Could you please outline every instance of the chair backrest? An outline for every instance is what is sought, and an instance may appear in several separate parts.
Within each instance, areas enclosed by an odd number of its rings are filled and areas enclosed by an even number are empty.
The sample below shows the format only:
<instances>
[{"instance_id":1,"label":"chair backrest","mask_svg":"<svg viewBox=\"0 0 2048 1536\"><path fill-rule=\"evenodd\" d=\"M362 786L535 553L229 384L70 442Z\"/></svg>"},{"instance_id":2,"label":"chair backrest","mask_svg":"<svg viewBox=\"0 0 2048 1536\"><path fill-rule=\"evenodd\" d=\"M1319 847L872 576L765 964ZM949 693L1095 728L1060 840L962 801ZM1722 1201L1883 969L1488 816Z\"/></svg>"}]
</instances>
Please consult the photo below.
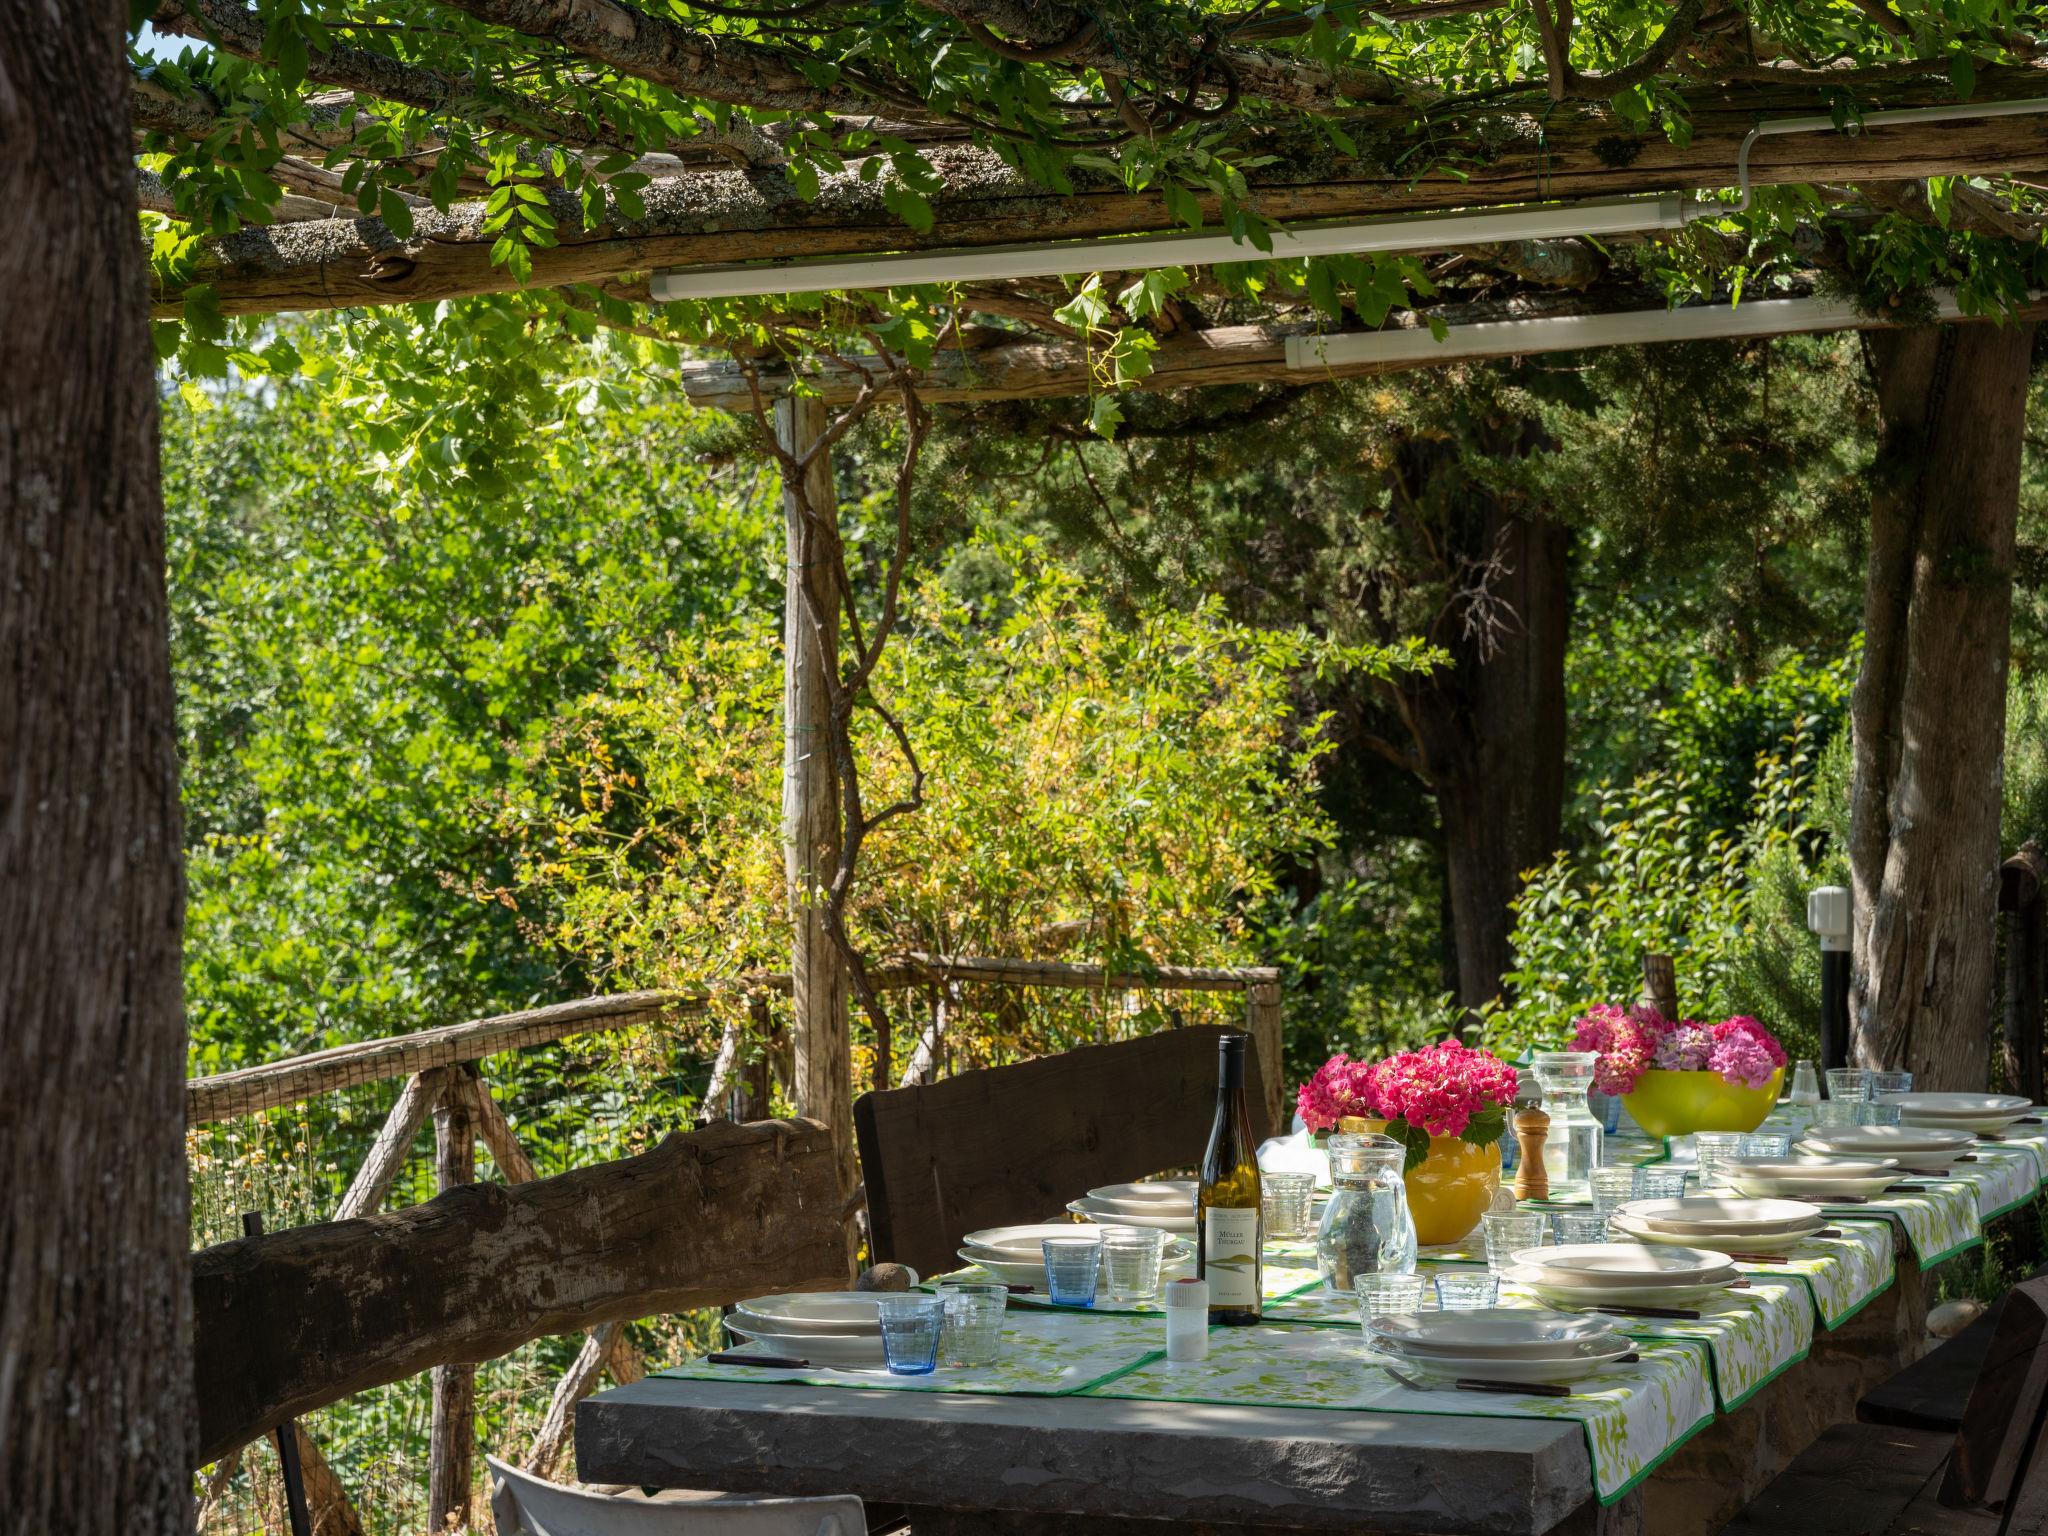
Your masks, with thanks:
<instances>
[{"instance_id":1,"label":"chair backrest","mask_svg":"<svg viewBox=\"0 0 2048 1536\"><path fill-rule=\"evenodd\" d=\"M2020 1283L2007 1296L1993 1338L1968 1399L1938 1499L1949 1507L1980 1506L2007 1509L2008 1518L2000 1528L2037 1529L2048 1514L2048 1458L2040 1443L2048 1423L2048 1276ZM2018 1518L2030 1509L2031 1519Z\"/></svg>"},{"instance_id":2,"label":"chair backrest","mask_svg":"<svg viewBox=\"0 0 2048 1536\"><path fill-rule=\"evenodd\" d=\"M967 1071L929 1085L867 1093L854 1106L874 1256L932 1274L960 1267L957 1251L962 1234L989 1226L1060 1218L1065 1203L1098 1186L1199 1165L1214 1115L1219 1026L1189 1026L1112 1044L1080 1048L1016 1065ZM1254 1106L1263 1102L1258 1054L1247 1051L1247 1091Z\"/></svg>"},{"instance_id":3,"label":"chair backrest","mask_svg":"<svg viewBox=\"0 0 2048 1536\"><path fill-rule=\"evenodd\" d=\"M554 1484L487 1456L492 1482L492 1508L499 1536L865 1536L867 1525L862 1500L851 1495L803 1498L746 1498L719 1496L687 1503L668 1503L613 1496Z\"/></svg>"}]
</instances>

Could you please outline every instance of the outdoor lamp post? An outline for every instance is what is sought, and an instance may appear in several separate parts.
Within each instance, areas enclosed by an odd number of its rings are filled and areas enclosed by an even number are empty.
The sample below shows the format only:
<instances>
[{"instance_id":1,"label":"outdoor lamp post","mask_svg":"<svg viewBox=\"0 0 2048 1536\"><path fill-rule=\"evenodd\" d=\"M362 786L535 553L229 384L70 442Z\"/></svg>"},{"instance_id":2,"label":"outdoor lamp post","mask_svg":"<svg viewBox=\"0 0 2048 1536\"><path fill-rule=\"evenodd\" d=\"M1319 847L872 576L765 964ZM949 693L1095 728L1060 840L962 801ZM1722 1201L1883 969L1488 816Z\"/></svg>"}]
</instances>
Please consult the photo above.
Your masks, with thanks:
<instances>
[{"instance_id":1,"label":"outdoor lamp post","mask_svg":"<svg viewBox=\"0 0 2048 1536\"><path fill-rule=\"evenodd\" d=\"M1851 962L1852 897L1849 889L1830 885L1810 892L1807 911L1807 927L1821 939L1821 1016L1819 1030L1822 1069L1846 1067L1849 1032L1848 998Z\"/></svg>"}]
</instances>

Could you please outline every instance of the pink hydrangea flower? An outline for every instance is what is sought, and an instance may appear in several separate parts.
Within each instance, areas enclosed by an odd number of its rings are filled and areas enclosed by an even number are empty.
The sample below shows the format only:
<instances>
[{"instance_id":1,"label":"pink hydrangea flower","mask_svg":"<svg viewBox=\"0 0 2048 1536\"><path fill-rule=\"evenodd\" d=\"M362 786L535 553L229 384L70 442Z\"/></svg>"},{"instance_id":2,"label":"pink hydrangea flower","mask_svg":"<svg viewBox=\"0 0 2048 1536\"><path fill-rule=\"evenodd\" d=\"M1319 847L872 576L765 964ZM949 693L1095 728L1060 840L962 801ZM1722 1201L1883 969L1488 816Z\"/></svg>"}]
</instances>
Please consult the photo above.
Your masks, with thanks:
<instances>
[{"instance_id":1,"label":"pink hydrangea flower","mask_svg":"<svg viewBox=\"0 0 2048 1536\"><path fill-rule=\"evenodd\" d=\"M1462 1136L1475 1116L1490 1108L1504 1108L1513 1103L1517 1082L1514 1069L1487 1050L1470 1048L1450 1039L1429 1047L1398 1054L1373 1064L1354 1061L1341 1054L1331 1057L1298 1092L1298 1109L1311 1132L1329 1129L1346 1115L1402 1122L1436 1136Z\"/></svg>"},{"instance_id":2,"label":"pink hydrangea flower","mask_svg":"<svg viewBox=\"0 0 2048 1536\"><path fill-rule=\"evenodd\" d=\"M1709 1027L1693 1020L1684 1020L1670 1027L1656 1047L1654 1065L1658 1070L1698 1071L1707 1069L1714 1039Z\"/></svg>"},{"instance_id":3,"label":"pink hydrangea flower","mask_svg":"<svg viewBox=\"0 0 2048 1536\"><path fill-rule=\"evenodd\" d=\"M1642 1073L1650 1068L1667 1025L1655 1009L1640 1005L1626 1010L1613 1005L1598 1005L1576 1021L1571 1050L1596 1052L1595 1087L1604 1094L1619 1095L1632 1091Z\"/></svg>"},{"instance_id":4,"label":"pink hydrangea flower","mask_svg":"<svg viewBox=\"0 0 2048 1536\"><path fill-rule=\"evenodd\" d=\"M1766 1086L1774 1073L1786 1064L1787 1056L1780 1044L1760 1022L1749 1016L1734 1016L1715 1025L1711 1031L1712 1047L1707 1066L1728 1081L1753 1089Z\"/></svg>"},{"instance_id":5,"label":"pink hydrangea flower","mask_svg":"<svg viewBox=\"0 0 2048 1536\"><path fill-rule=\"evenodd\" d=\"M1571 1049L1596 1052L1595 1086L1600 1092L1619 1095L1633 1091L1646 1070L1715 1071L1732 1084L1754 1088L1766 1086L1773 1072L1787 1064L1788 1058L1782 1046L1764 1025L1750 1016L1735 1016L1711 1025L1696 1020L1668 1021L1645 1004L1627 1010L1611 1005L1598 1005L1576 1020Z\"/></svg>"}]
</instances>

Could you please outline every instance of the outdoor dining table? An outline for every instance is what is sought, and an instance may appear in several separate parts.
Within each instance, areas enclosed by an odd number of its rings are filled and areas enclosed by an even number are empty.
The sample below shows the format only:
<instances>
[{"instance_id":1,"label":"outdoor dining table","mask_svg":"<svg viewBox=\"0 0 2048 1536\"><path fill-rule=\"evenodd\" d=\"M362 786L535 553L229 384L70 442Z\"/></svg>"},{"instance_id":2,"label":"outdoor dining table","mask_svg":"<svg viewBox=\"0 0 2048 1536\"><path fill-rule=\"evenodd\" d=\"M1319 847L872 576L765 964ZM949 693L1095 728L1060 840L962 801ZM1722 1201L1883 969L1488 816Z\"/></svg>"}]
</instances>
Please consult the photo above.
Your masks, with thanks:
<instances>
[{"instance_id":1,"label":"outdoor dining table","mask_svg":"<svg viewBox=\"0 0 2048 1536\"><path fill-rule=\"evenodd\" d=\"M1206 1361L1167 1362L1163 1313L1152 1302L1055 1309L1039 1296L1012 1298L999 1363L922 1376L686 1363L587 1400L576 1415L578 1475L584 1482L788 1494L847 1492L910 1510L916 1532L1116 1532L1128 1518L1225 1529L1524 1535L1641 1530L1644 1487L1697 1437L1731 1425L1758 1395L1818 1353L1815 1341L1851 1337L1851 1323L1911 1273L1913 1318L1872 1328L1850 1395L1907 1361L1919 1338L1919 1271L1982 1242L1982 1223L2035 1195L2048 1175L2048 1129L2027 1126L1942 1178L1830 1212L1830 1235L1808 1239L1781 1261L1742 1262L1743 1283L1697 1306L1698 1319L1616 1317L1641 1357L1575 1385L1569 1397L1409 1389L1365 1355L1354 1300L1323 1287L1310 1242L1268 1244L1264 1320L1253 1328L1214 1328ZM1610 1161L1684 1161L1684 1145L1616 1138ZM1484 1265L1474 1240L1423 1253L1425 1275ZM1719 1488L1701 1506L1739 1502L1741 1491ZM1536 1304L1503 1292L1502 1305Z\"/></svg>"}]
</instances>

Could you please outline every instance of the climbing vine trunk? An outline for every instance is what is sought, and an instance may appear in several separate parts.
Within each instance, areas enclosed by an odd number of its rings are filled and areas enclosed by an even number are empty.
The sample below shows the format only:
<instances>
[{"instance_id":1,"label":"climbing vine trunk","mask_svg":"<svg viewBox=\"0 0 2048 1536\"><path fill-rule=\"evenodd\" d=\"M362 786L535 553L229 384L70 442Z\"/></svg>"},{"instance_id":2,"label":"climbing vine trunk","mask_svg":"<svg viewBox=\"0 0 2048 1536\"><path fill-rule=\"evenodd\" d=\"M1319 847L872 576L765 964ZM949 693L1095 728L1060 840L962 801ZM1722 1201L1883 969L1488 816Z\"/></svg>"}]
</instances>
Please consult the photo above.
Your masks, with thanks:
<instances>
[{"instance_id":1,"label":"climbing vine trunk","mask_svg":"<svg viewBox=\"0 0 2048 1536\"><path fill-rule=\"evenodd\" d=\"M1916 1087L1963 1089L1987 1085L1992 1038L2003 744L2020 457L2033 327L1979 325L1872 334L1869 340L1884 435L1876 462L1866 586L1864 658L1852 703L1854 769L1850 844L1854 914L1851 1004L1855 1060L1915 1072Z\"/></svg>"},{"instance_id":2,"label":"climbing vine trunk","mask_svg":"<svg viewBox=\"0 0 2048 1536\"><path fill-rule=\"evenodd\" d=\"M181 869L154 385L130 146L124 7L11 8L0 33L0 196L35 239L0 242L0 798L0 1331L0 1531L137 1536L189 1530L193 1518L188 1206L183 1145L184 1030L180 997Z\"/></svg>"},{"instance_id":3,"label":"climbing vine trunk","mask_svg":"<svg viewBox=\"0 0 2048 1536\"><path fill-rule=\"evenodd\" d=\"M1515 505L1470 471L1473 449L1489 457L1519 457L1540 442L1535 423L1509 421L1477 431L1472 444L1434 438L1411 440L1396 457L1393 514L1413 523L1408 542L1433 552L1447 596L1427 638L1451 652L1453 664L1397 684L1399 709L1412 740L1415 766L1437 801L1444 856L1446 908L1455 947L1458 1001L1472 1009L1499 995L1510 960L1511 905L1527 872L1550 861L1560 837L1564 791L1566 704L1564 664L1570 605L1568 530L1536 509Z\"/></svg>"},{"instance_id":4,"label":"climbing vine trunk","mask_svg":"<svg viewBox=\"0 0 2048 1536\"><path fill-rule=\"evenodd\" d=\"M798 1113L831 1127L844 1190L851 1191L855 1178L850 1118L852 1097L849 991L845 967L826 923L825 896L841 856L840 787L832 753L827 679L837 667L840 596L834 578L836 559L826 540L836 539L836 489L828 450L815 456L805 477L804 497L815 517L805 568L804 507L793 487L785 486L783 498L786 543L783 828L786 879L792 923L792 989L794 1085ZM783 451L801 459L828 428L828 409L818 400L784 397L775 402L775 430ZM808 607L802 594L807 583L812 596Z\"/></svg>"}]
</instances>

